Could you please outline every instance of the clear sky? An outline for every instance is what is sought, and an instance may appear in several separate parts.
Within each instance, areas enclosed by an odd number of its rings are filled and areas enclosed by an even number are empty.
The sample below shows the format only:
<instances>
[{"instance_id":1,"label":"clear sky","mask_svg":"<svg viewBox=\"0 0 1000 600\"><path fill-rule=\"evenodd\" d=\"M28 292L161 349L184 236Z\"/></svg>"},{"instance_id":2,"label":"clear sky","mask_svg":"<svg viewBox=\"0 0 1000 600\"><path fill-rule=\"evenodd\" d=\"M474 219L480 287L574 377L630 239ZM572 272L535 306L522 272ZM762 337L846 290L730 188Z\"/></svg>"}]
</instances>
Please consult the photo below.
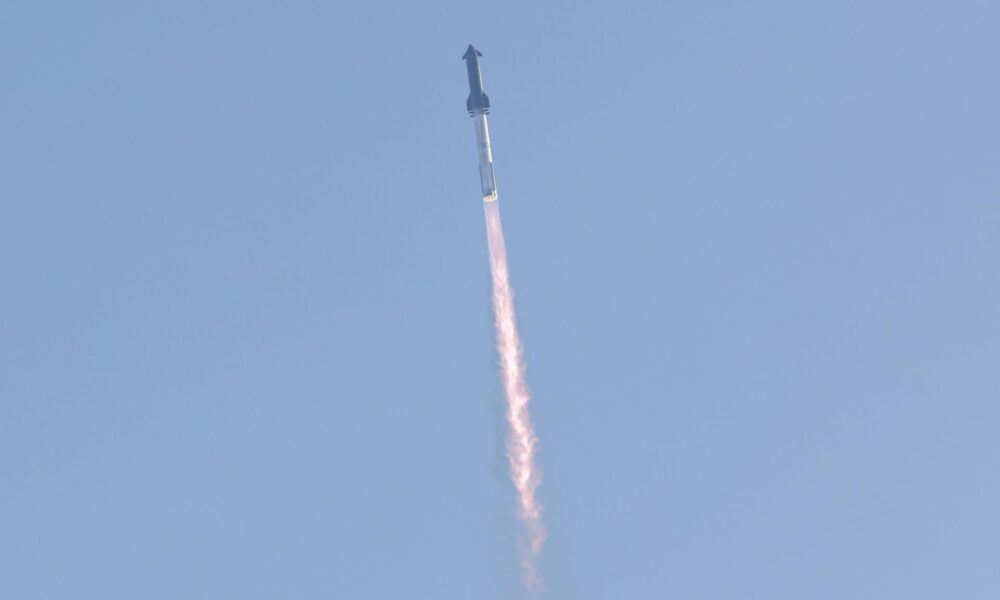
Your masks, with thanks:
<instances>
[{"instance_id":1,"label":"clear sky","mask_svg":"<svg viewBox=\"0 0 1000 600\"><path fill-rule=\"evenodd\" d=\"M14 599L516 599L512 493L502 454L502 399L494 355L484 231L463 53L470 41L482 50L500 198L546 480L540 490L550 534L542 567L551 599L994 599L1000 597L1000 6L995 2L277 2L6 2L0 7L0 597Z\"/></svg>"}]
</instances>

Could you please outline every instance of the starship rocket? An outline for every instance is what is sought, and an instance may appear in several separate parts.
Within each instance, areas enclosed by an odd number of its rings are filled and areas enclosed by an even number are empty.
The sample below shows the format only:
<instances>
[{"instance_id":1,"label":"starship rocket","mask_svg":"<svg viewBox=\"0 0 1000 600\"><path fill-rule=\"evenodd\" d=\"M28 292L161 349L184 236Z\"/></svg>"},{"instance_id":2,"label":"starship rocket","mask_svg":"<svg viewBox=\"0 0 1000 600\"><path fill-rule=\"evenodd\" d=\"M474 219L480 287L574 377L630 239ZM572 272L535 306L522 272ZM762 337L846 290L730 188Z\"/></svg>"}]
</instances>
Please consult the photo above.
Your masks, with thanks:
<instances>
[{"instance_id":1,"label":"starship rocket","mask_svg":"<svg viewBox=\"0 0 1000 600\"><path fill-rule=\"evenodd\" d=\"M484 202L496 201L497 194L487 116L489 109L489 98L485 95L479 59L482 54L470 44L463 57L467 65L470 93L467 102L467 110L474 120L476 131L480 175L482 190L482 198Z\"/></svg>"}]
</instances>

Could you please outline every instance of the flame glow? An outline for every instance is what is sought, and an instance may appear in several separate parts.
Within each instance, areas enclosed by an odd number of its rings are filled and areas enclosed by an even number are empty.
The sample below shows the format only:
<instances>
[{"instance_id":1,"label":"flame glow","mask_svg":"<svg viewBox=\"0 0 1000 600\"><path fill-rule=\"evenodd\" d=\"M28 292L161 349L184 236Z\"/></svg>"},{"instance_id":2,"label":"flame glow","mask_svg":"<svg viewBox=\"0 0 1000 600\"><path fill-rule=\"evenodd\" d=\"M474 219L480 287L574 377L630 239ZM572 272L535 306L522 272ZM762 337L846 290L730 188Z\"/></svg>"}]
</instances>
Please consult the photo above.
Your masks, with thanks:
<instances>
[{"instance_id":1,"label":"flame glow","mask_svg":"<svg viewBox=\"0 0 1000 600\"><path fill-rule=\"evenodd\" d=\"M521 565L524 582L529 591L539 591L541 584L537 564L546 536L542 520L542 508L536 496L536 489L541 481L541 474L535 463L536 444L537 440L528 409L530 394L526 384L522 350L516 324L512 290L509 281L505 244L497 201L484 202L493 290L492 299L495 319L497 352L499 356L500 370L506 401L506 418L508 425L507 451L512 481L518 493L518 515L523 528L523 537L521 541Z\"/></svg>"}]
</instances>

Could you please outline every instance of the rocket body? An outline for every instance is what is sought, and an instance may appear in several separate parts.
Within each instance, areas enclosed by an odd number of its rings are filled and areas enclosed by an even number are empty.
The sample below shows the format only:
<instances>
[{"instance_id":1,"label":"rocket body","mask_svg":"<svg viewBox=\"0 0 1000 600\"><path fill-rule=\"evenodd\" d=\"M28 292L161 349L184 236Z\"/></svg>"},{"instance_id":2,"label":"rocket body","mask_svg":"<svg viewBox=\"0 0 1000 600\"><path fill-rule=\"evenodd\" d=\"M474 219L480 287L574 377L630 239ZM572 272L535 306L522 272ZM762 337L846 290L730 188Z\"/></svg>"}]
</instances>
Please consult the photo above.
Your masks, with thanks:
<instances>
[{"instance_id":1,"label":"rocket body","mask_svg":"<svg viewBox=\"0 0 1000 600\"><path fill-rule=\"evenodd\" d=\"M463 58L467 63L470 90L470 94L467 100L467 109L474 120L476 135L482 193L483 202L491 202L496 200L497 194L487 115L489 111L489 99L485 94L479 62L480 53L470 44Z\"/></svg>"},{"instance_id":2,"label":"rocket body","mask_svg":"<svg viewBox=\"0 0 1000 600\"><path fill-rule=\"evenodd\" d=\"M496 200L497 194L487 116L486 112L477 112L473 116L475 122L480 174L482 190L482 199L487 202Z\"/></svg>"}]
</instances>

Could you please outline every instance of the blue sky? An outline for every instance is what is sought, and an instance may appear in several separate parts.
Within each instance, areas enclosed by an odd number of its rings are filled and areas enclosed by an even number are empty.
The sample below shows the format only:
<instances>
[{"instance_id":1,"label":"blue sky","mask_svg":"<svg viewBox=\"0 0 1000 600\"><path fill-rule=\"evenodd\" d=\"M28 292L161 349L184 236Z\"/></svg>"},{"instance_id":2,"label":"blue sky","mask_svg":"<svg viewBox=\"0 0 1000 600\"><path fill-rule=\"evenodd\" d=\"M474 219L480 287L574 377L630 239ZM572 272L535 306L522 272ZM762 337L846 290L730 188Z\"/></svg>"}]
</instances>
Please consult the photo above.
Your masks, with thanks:
<instances>
[{"instance_id":1,"label":"blue sky","mask_svg":"<svg viewBox=\"0 0 1000 600\"><path fill-rule=\"evenodd\" d=\"M550 599L657 598L724 599L991 599L1000 596L1000 279L1000 118L1000 7L991 2L411 3L56 3L9 1L0 11L0 595L11 598L517 598L511 489L502 456L502 400L493 351L485 239L462 52L470 41L482 50L499 190L546 481L540 490L551 535L542 566Z\"/></svg>"}]
</instances>

